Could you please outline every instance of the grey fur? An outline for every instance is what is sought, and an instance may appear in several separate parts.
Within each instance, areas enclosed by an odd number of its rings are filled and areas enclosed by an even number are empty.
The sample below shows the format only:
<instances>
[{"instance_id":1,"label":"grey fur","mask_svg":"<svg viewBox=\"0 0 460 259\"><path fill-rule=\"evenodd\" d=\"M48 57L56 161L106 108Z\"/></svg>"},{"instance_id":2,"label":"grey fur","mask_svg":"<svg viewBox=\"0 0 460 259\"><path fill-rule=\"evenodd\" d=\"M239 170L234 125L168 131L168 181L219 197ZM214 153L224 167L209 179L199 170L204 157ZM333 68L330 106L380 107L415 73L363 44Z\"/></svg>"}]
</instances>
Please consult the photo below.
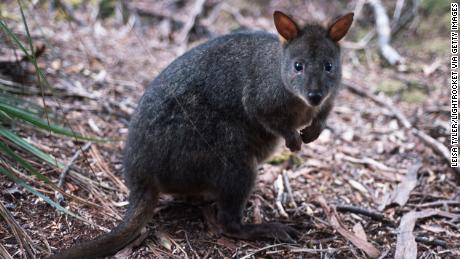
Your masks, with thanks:
<instances>
[{"instance_id":1,"label":"grey fur","mask_svg":"<svg viewBox=\"0 0 460 259\"><path fill-rule=\"evenodd\" d=\"M159 193L186 194L210 194L217 200L218 208L217 220L222 228L222 233L231 237L247 239L275 238L284 241L292 241L297 232L290 227L276 223L254 224L245 224L241 222L243 210L256 178L256 167L271 154L279 141L283 139L291 150L300 150L301 141L307 143L316 139L322 130L339 87L341 74L340 51L338 44L329 38L327 29L317 25L306 25L299 33L298 37L282 44L277 35L261 32L244 32L225 35L211 40L189 51L175 60L156 77L146 90L131 120L124 156L125 179L131 191L131 201L152 197L156 198ZM115 252L119 247L101 247L97 244L79 246L70 254L87 257L96 256L81 251L95 249L104 250L104 255ZM318 90L325 97L319 106L309 105L307 94ZM150 219L141 216L154 209L153 205L149 208L139 208L138 219L144 224ZM295 61L302 61L305 67L301 74L293 69ZM334 69L330 72L324 71L324 62L332 62ZM126 225L132 221L130 216L123 219ZM148 195L142 195L148 189Z\"/></svg>"}]
</instances>

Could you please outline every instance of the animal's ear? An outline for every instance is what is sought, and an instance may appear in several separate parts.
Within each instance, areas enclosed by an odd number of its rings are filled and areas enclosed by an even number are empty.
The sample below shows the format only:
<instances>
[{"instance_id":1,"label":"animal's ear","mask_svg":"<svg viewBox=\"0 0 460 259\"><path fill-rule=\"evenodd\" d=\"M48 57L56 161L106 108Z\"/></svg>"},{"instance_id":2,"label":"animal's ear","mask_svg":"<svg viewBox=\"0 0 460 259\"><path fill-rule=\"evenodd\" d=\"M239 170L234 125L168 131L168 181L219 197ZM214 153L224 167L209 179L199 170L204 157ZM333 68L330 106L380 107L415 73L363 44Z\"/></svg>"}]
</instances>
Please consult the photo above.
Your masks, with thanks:
<instances>
[{"instance_id":1,"label":"animal's ear","mask_svg":"<svg viewBox=\"0 0 460 259\"><path fill-rule=\"evenodd\" d=\"M336 42L340 41L346 34L351 26L353 19L354 13L349 13L343 16L342 16L337 19L329 26L328 30L328 34L331 39Z\"/></svg>"},{"instance_id":2,"label":"animal's ear","mask_svg":"<svg viewBox=\"0 0 460 259\"><path fill-rule=\"evenodd\" d=\"M275 26L279 34L287 41L289 41L295 38L296 38L299 33L299 30L297 25L296 24L290 17L283 13L279 11L275 11L273 17L274 15L274 20Z\"/></svg>"}]
</instances>

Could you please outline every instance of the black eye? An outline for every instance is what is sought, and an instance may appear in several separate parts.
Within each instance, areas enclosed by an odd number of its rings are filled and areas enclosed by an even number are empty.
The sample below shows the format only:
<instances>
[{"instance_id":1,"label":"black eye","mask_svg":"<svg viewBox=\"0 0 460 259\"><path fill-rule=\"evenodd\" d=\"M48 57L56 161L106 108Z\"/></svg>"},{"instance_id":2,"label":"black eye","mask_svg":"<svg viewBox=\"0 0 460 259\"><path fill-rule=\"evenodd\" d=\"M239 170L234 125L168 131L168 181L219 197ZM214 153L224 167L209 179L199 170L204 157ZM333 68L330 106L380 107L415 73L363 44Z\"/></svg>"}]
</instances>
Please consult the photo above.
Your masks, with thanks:
<instances>
[{"instance_id":1,"label":"black eye","mask_svg":"<svg viewBox=\"0 0 460 259\"><path fill-rule=\"evenodd\" d=\"M324 70L328 72L330 72L332 70L333 66L330 62L326 62L324 65Z\"/></svg>"},{"instance_id":2,"label":"black eye","mask_svg":"<svg viewBox=\"0 0 460 259\"><path fill-rule=\"evenodd\" d=\"M301 71L303 70L303 64L298 62L295 62L294 66L295 70L300 72Z\"/></svg>"}]
</instances>

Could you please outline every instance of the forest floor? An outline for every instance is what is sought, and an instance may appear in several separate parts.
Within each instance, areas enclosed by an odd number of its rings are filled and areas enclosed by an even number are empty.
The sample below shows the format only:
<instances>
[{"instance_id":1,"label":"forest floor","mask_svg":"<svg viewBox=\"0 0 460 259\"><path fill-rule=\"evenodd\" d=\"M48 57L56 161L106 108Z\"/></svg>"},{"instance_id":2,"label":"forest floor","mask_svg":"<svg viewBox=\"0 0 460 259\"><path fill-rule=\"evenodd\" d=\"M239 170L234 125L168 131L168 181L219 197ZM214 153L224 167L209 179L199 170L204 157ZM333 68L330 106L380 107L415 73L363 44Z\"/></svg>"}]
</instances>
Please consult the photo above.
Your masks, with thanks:
<instances>
[{"instance_id":1,"label":"forest floor","mask_svg":"<svg viewBox=\"0 0 460 259\"><path fill-rule=\"evenodd\" d=\"M115 258L366 258L376 251L385 258L394 257L397 250L409 246L408 240L415 237L418 258L447 258L460 257L460 191L453 171L446 160L421 138L419 132L426 133L446 147L450 146L449 35L449 19L438 12L424 10L394 37L393 45L405 59L404 65L390 66L379 56L375 37L361 49L350 48L350 42L359 41L373 26L372 10L365 7L356 18L356 22L344 44L343 55L343 86L326 129L316 142L303 146L301 151L292 153L282 146L276 154L261 166L256 186L245 210L245 222L279 221L294 227L302 233L296 244L240 241L221 236L206 220L210 204L190 204L177 198L162 196L146 233L147 237L139 246L122 250ZM130 116L146 86L155 76L182 52L210 38L243 27L275 32L271 17L273 10L279 9L298 17L322 19L356 9L357 0L339 4L334 1L315 1L300 5L301 1L254 1L250 4L239 0L221 2L214 0L206 3L189 30L184 30L197 1L135 1L129 4L127 22L123 22L122 11L106 19L96 16L97 12L88 6L81 6L75 10L76 21L66 21L60 12L53 14L44 6L26 7L26 16L35 44L43 44L47 47L38 60L54 89L54 97L46 96L46 107L76 131L113 140L107 143L94 143L72 162L79 172L70 171L63 186L67 191L99 206L87 206L66 199L65 206L87 220L90 224L61 213L4 177L0 175L0 199L22 229L30 235L37 257L94 237L117 225L125 211L127 194L121 171L122 149ZM21 130L20 135L67 164L84 143L31 130ZM14 258L24 258L24 248L19 245L8 223L0 219L0 242ZM17 1L7 1L1 4L0 12L12 29L20 35L25 36ZM0 71L0 77L23 84L28 92L40 93L32 72L27 73L28 66L19 77L11 72ZM42 173L57 181L61 171L44 164L35 163ZM15 45L0 33L0 58ZM53 198L54 192L36 183L36 188ZM42 104L41 94L29 94L27 98Z\"/></svg>"}]
</instances>

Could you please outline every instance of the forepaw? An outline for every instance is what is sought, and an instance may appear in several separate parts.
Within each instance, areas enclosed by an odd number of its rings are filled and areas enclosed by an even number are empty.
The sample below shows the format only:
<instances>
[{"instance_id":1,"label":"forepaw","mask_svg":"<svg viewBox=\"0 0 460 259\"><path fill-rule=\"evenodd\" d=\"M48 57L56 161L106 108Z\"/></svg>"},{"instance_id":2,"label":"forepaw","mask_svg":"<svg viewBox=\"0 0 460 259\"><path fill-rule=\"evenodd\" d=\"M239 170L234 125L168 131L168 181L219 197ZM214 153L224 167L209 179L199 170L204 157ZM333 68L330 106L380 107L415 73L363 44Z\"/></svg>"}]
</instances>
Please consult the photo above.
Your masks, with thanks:
<instances>
[{"instance_id":1,"label":"forepaw","mask_svg":"<svg viewBox=\"0 0 460 259\"><path fill-rule=\"evenodd\" d=\"M285 138L286 144L286 145L290 150L292 152L296 152L300 150L301 148L302 143L302 139L299 133L296 132Z\"/></svg>"},{"instance_id":2,"label":"forepaw","mask_svg":"<svg viewBox=\"0 0 460 259\"><path fill-rule=\"evenodd\" d=\"M306 144L310 143L314 141L318 138L322 131L322 127L321 126L313 125L309 127L307 127L305 128L300 131L300 136L302 141Z\"/></svg>"}]
</instances>

